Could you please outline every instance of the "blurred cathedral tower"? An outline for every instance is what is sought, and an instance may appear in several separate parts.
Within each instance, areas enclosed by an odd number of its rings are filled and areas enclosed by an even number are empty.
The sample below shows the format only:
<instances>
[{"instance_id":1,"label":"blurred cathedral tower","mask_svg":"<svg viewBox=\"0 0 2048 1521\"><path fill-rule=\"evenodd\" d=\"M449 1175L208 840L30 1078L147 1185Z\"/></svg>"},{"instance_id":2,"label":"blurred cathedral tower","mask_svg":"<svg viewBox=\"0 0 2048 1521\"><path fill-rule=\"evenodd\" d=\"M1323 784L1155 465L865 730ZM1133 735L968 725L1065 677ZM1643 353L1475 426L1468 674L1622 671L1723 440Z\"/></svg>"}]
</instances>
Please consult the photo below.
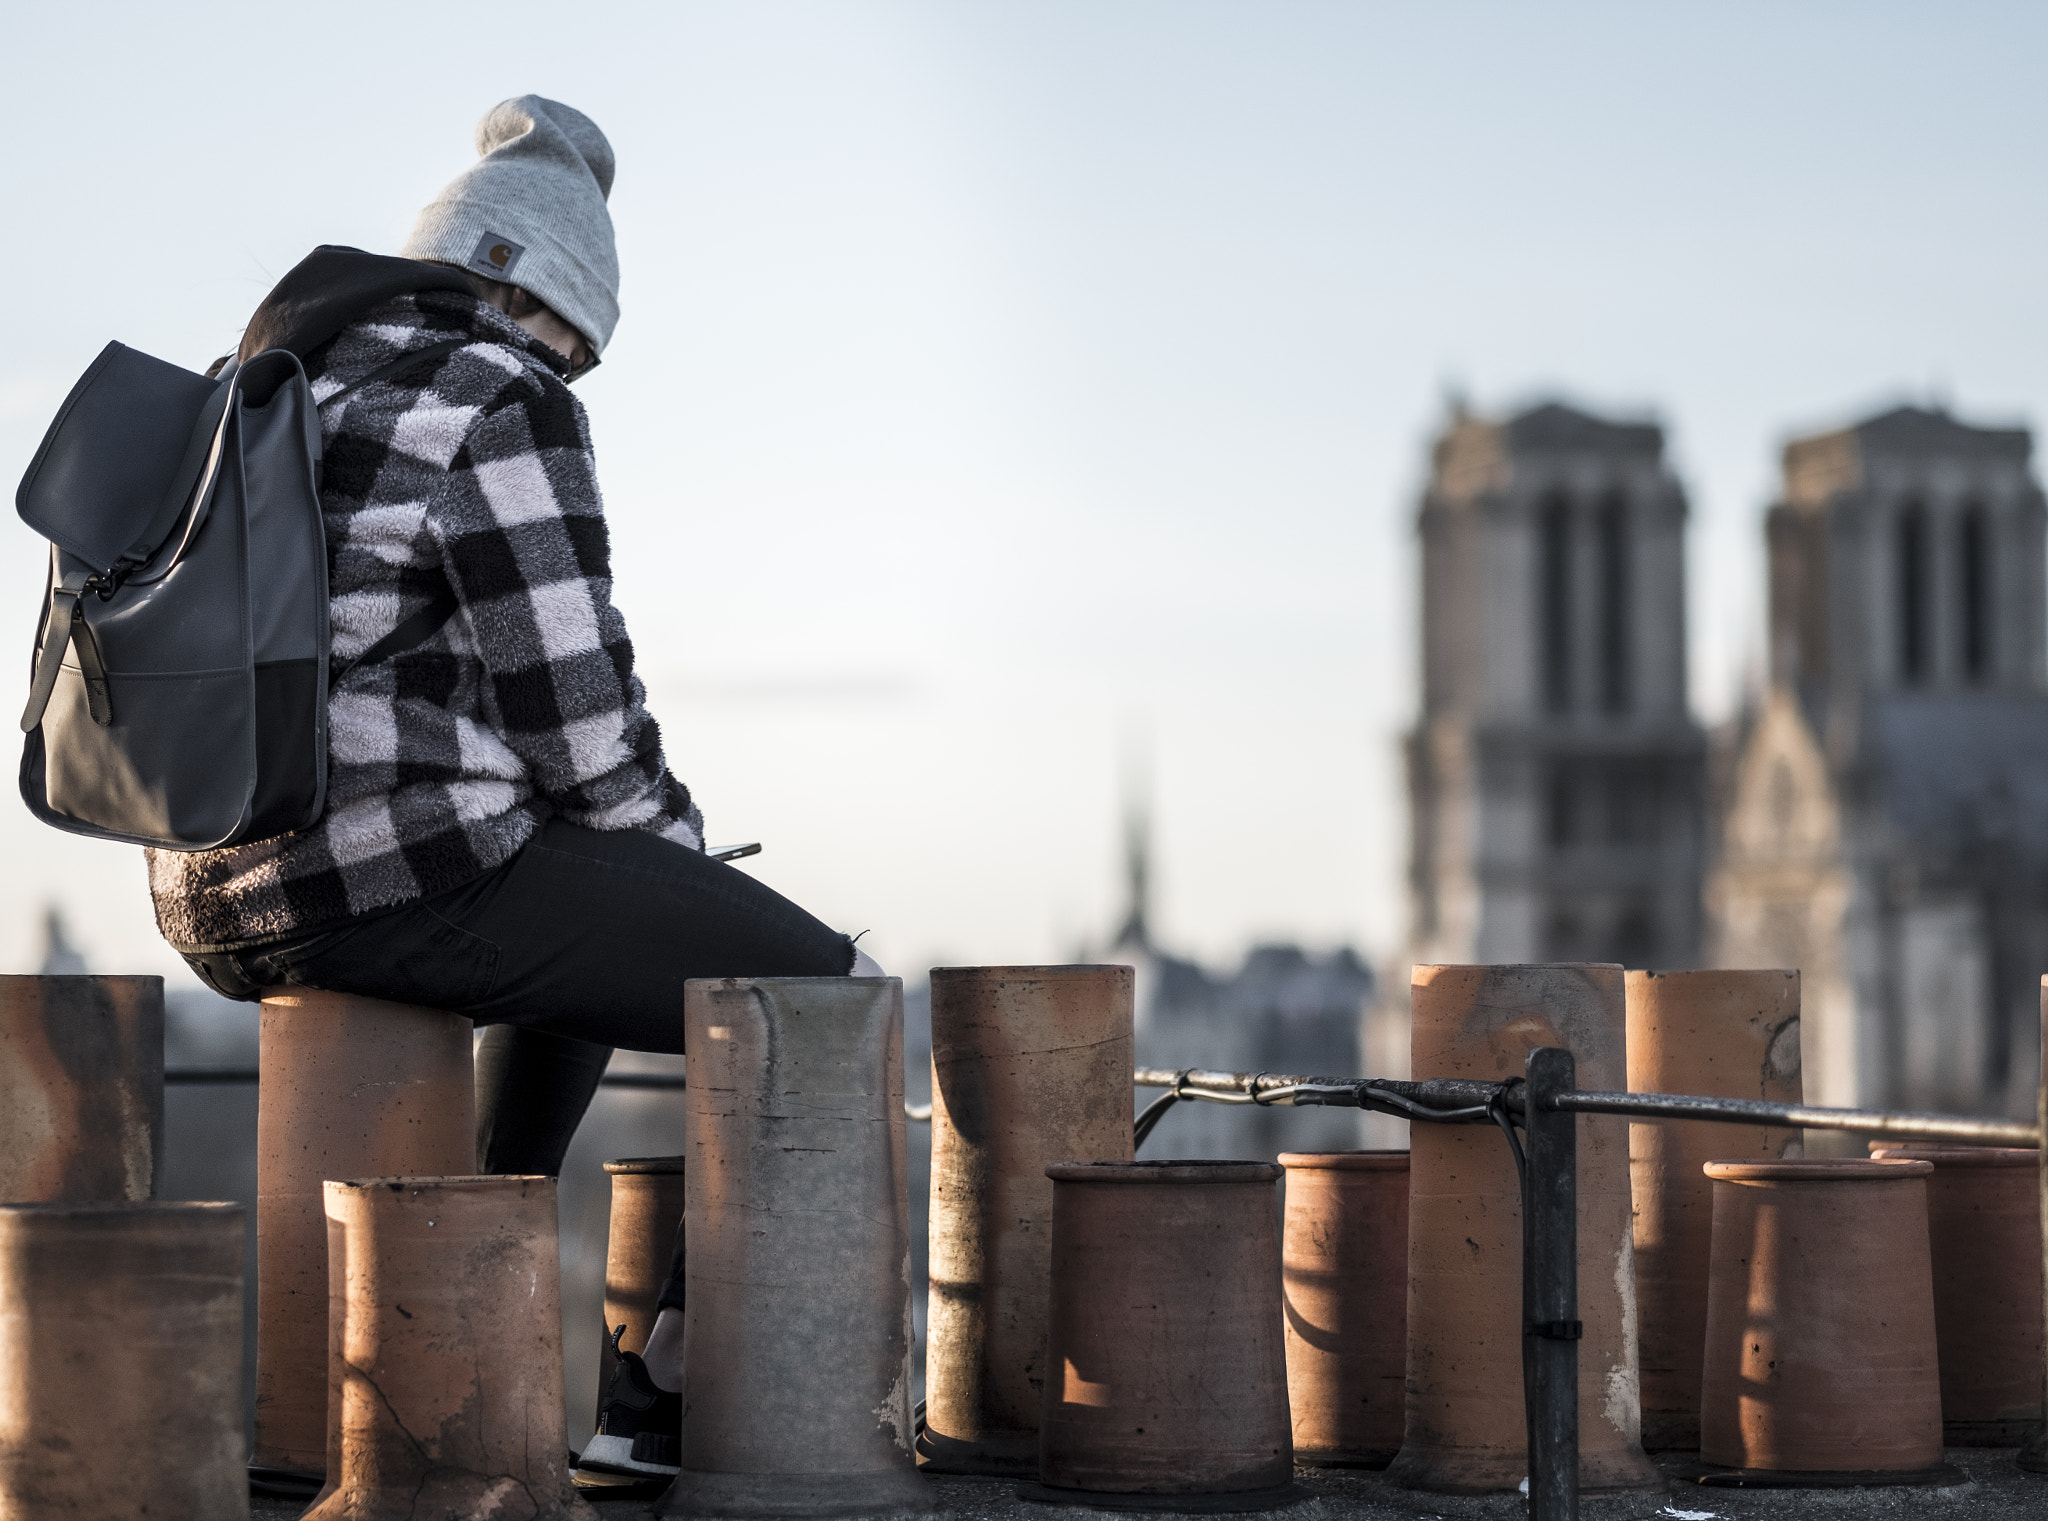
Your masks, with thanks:
<instances>
[{"instance_id":1,"label":"blurred cathedral tower","mask_svg":"<svg viewBox=\"0 0 2048 1521\"><path fill-rule=\"evenodd\" d=\"M1620 961L1631 967L1684 967L1699 964L1705 737L1688 712L1684 582L1685 495L1664 462L1662 431L1656 424L1611 422L1553 403L1495 422L1456 411L1438 441L1419 520L1422 555L1422 714L1407 742L1411 827L1412 962Z\"/></svg>"},{"instance_id":2,"label":"blurred cathedral tower","mask_svg":"<svg viewBox=\"0 0 2048 1521\"><path fill-rule=\"evenodd\" d=\"M1708 901L1716 964L1802 967L1807 1098L1821 1103L2032 1113L2040 975L2048 969L2048 665L2043 494L2032 474L2027 430L1971 427L1941 412L1902 407L1841 431L1795 440L1784 449L1782 498L1768 516L1771 687L1743 722Z\"/></svg>"}]
</instances>

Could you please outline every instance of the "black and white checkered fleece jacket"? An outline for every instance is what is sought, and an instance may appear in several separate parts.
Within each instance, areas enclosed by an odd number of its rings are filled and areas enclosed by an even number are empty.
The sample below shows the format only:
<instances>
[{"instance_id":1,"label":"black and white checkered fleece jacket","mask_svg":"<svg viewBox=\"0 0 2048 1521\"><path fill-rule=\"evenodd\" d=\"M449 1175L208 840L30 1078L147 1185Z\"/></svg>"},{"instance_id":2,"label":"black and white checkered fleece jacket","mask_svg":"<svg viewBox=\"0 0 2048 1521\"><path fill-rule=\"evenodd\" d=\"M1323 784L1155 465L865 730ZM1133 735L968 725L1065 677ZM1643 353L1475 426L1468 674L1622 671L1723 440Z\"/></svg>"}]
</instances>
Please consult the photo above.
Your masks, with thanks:
<instances>
[{"instance_id":1,"label":"black and white checkered fleece jacket","mask_svg":"<svg viewBox=\"0 0 2048 1521\"><path fill-rule=\"evenodd\" d=\"M211 853L149 852L150 883L161 932L178 950L201 951L278 939L456 886L504 863L553 815L599 830L640 829L701 849L703 821L686 788L667 771L621 615L610 601L609 546L585 412L564 383L562 362L509 319L465 294L430 290L384 302L308 358L318 399L405 352L463 336L469 345L322 408L325 460L322 496L329 559L333 658L355 657L442 590L452 589L460 610L424 645L345 676L332 695L327 813L315 828Z\"/></svg>"}]
</instances>

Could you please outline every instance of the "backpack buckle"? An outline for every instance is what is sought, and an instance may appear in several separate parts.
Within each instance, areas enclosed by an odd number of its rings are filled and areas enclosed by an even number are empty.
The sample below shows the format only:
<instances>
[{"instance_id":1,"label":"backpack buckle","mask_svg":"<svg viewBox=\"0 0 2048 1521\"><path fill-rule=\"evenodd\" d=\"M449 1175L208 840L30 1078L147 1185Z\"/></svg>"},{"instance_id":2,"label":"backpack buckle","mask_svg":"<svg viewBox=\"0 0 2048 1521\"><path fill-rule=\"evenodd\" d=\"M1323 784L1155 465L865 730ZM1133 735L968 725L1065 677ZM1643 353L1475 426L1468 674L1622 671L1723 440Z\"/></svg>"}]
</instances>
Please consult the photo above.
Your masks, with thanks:
<instances>
[{"instance_id":1,"label":"backpack buckle","mask_svg":"<svg viewBox=\"0 0 2048 1521\"><path fill-rule=\"evenodd\" d=\"M139 568L135 563L123 560L105 571L91 574L85 579L82 590L92 592L103 602L107 601L120 591L135 569Z\"/></svg>"}]
</instances>

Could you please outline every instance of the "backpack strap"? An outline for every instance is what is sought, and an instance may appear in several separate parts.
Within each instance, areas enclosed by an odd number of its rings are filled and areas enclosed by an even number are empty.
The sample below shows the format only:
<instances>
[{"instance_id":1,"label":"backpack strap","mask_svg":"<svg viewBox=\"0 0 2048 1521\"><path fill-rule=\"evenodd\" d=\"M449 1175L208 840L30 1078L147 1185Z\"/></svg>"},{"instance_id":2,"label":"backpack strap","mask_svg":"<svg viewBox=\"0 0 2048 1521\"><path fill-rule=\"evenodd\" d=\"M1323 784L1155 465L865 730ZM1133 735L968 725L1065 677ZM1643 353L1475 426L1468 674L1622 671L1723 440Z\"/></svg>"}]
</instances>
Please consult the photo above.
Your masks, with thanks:
<instances>
[{"instance_id":1,"label":"backpack strap","mask_svg":"<svg viewBox=\"0 0 2048 1521\"><path fill-rule=\"evenodd\" d=\"M111 726L112 716L107 678L98 643L84 617L82 600L93 584L90 571L74 570L67 573L52 591L29 699L20 723L21 732L32 733L42 720L60 672L65 652L75 647L85 682L90 717L101 727Z\"/></svg>"},{"instance_id":2,"label":"backpack strap","mask_svg":"<svg viewBox=\"0 0 2048 1521\"><path fill-rule=\"evenodd\" d=\"M330 667L329 688L331 692L354 669L376 664L425 642L441 629L458 610L459 605L452 591L444 587L430 602L403 620L392 630L353 659Z\"/></svg>"},{"instance_id":3,"label":"backpack strap","mask_svg":"<svg viewBox=\"0 0 2048 1521\"><path fill-rule=\"evenodd\" d=\"M432 359L438 359L469 345L474 340L456 339L443 341L407 352L342 387L319 403L323 407L369 385L392 378Z\"/></svg>"},{"instance_id":4,"label":"backpack strap","mask_svg":"<svg viewBox=\"0 0 2048 1521\"><path fill-rule=\"evenodd\" d=\"M139 536L97 582L94 589L105 597L120 589L133 572L145 566L167 540L194 500L211 489L213 472L219 462L236 386L234 371L225 373L195 422L178 467L157 510Z\"/></svg>"},{"instance_id":5,"label":"backpack strap","mask_svg":"<svg viewBox=\"0 0 2048 1521\"><path fill-rule=\"evenodd\" d=\"M65 651L70 647L74 628L82 622L81 597L85 594L89 573L81 569L67 572L51 592L49 608L42 636L29 699L20 722L21 732L32 733L40 723L57 681Z\"/></svg>"},{"instance_id":6,"label":"backpack strap","mask_svg":"<svg viewBox=\"0 0 2048 1521\"><path fill-rule=\"evenodd\" d=\"M428 602L353 659L330 666L329 687L330 692L355 669L376 664L423 643L439 631L458 611L459 605L452 591L444 587ZM324 406L372 384L392 378L430 360L438 359L468 345L469 339L447 340L405 353L341 388L319 404Z\"/></svg>"}]
</instances>

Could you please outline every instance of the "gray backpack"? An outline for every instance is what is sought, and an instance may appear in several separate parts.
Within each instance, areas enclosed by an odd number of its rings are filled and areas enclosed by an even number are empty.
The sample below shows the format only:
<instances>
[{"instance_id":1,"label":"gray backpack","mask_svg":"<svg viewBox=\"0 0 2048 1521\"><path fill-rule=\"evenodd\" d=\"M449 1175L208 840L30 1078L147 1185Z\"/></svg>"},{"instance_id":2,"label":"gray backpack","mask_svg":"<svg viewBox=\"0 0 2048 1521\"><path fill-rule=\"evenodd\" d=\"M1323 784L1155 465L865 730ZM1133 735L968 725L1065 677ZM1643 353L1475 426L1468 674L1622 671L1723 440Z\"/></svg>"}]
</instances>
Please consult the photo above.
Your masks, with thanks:
<instances>
[{"instance_id":1,"label":"gray backpack","mask_svg":"<svg viewBox=\"0 0 2048 1521\"><path fill-rule=\"evenodd\" d=\"M208 378L110 342L66 398L17 491L18 516L52 543L48 605L35 652L19 784L28 807L47 824L88 836L190 852L255 841L314 825L323 814L328 750L327 696L349 668L386 659L431 637L456 609L451 595L427 606L347 665L330 665L325 541L319 498L321 425L303 368L293 353L274 347ZM405 354L328 399L420 365L462 346L451 340Z\"/></svg>"}]
</instances>

